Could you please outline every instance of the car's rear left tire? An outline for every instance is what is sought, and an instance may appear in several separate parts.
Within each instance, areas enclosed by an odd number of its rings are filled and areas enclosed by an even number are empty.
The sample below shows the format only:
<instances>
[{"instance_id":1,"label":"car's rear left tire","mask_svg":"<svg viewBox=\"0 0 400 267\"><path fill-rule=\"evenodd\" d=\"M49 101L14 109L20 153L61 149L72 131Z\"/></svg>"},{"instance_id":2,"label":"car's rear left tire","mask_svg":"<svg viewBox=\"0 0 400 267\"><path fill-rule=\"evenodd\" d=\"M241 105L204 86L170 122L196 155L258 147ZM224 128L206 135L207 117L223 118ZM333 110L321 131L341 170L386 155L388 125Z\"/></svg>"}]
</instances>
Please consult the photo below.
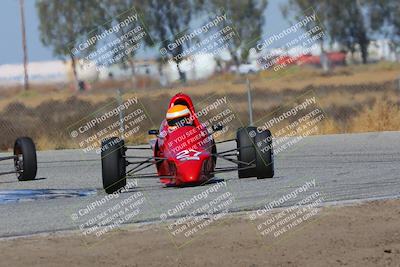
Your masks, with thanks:
<instances>
[{"instance_id":1,"label":"car's rear left tire","mask_svg":"<svg viewBox=\"0 0 400 267\"><path fill-rule=\"evenodd\" d=\"M16 139L14 146L14 156L17 156L14 160L14 166L17 173L17 177L19 181L25 181L34 180L36 176L37 172L37 161L36 148L34 143L31 138L27 137L21 137Z\"/></svg>"},{"instance_id":2,"label":"car's rear left tire","mask_svg":"<svg viewBox=\"0 0 400 267\"><path fill-rule=\"evenodd\" d=\"M101 162L102 160L102 175L103 187L106 193L111 194L117 191L126 186L126 169L125 150L124 141L116 137L111 137L113 138L106 139L102 141Z\"/></svg>"}]
</instances>

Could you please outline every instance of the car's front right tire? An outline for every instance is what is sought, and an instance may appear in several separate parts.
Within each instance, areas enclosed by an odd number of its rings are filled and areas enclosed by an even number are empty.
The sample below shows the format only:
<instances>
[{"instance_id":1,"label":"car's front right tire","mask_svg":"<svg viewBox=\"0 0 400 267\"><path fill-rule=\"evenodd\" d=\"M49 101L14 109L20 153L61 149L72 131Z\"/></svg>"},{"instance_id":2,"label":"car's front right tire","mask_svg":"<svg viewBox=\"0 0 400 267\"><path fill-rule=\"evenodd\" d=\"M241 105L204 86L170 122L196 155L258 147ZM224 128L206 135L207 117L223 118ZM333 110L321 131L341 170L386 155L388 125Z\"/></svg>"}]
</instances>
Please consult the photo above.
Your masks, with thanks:
<instances>
[{"instance_id":1,"label":"car's front right tire","mask_svg":"<svg viewBox=\"0 0 400 267\"><path fill-rule=\"evenodd\" d=\"M17 177L19 181L25 181L34 180L36 176L37 172L37 161L36 148L34 143L32 139L28 137L21 137L16 139L14 146L14 157L15 155L14 164L15 169L17 172Z\"/></svg>"},{"instance_id":2,"label":"car's front right tire","mask_svg":"<svg viewBox=\"0 0 400 267\"><path fill-rule=\"evenodd\" d=\"M101 161L102 163L102 175L103 187L106 193L111 194L117 191L122 188L126 185L126 169L125 150L124 141L116 137L111 137L113 138L106 139L102 141Z\"/></svg>"}]
</instances>

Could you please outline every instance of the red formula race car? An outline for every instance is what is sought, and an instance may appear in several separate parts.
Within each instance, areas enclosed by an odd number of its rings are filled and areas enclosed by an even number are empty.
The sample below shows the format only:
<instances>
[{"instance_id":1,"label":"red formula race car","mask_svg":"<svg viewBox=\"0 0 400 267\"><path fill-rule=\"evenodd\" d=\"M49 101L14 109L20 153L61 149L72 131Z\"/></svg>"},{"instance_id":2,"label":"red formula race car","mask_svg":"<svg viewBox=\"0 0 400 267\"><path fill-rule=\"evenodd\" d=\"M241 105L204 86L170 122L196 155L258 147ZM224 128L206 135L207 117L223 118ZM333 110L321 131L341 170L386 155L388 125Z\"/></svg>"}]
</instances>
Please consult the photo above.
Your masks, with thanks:
<instances>
[{"instance_id":1,"label":"red formula race car","mask_svg":"<svg viewBox=\"0 0 400 267\"><path fill-rule=\"evenodd\" d=\"M274 174L274 164L271 131L253 127L244 127L237 130L236 139L215 142L213 134L223 129L223 125L214 125L208 128L200 122L197 116L191 99L188 95L179 93L170 100L167 116L162 122L159 130L149 130L149 135L157 135L156 139L150 142L151 147L126 146L124 140L117 137L108 138L102 141L102 151L101 155L103 188L110 194L119 190L125 186L127 178L154 178L158 179L167 186L200 185L213 178L215 174L224 172L237 171L239 178L256 177L260 179L265 178L272 178ZM236 147L231 148L219 153L215 144L236 141ZM235 167L216 168L217 159L223 159L235 164ZM127 151L137 151L140 150L152 150L152 156L132 155L128 155ZM157 173L143 173L142 171L153 165L156 167ZM132 166L129 171L128 166Z\"/></svg>"}]
</instances>

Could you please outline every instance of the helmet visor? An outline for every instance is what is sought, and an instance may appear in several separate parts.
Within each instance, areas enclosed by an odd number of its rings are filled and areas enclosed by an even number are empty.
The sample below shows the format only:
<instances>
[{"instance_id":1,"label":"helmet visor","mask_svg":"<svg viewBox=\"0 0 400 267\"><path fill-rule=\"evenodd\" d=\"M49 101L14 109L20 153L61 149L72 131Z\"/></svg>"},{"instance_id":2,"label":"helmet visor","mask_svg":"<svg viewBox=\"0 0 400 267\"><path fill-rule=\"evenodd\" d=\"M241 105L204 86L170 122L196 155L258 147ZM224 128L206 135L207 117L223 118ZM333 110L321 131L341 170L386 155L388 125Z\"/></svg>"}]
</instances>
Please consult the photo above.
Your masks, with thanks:
<instances>
[{"instance_id":1,"label":"helmet visor","mask_svg":"<svg viewBox=\"0 0 400 267\"><path fill-rule=\"evenodd\" d=\"M168 120L167 121L168 125L172 127L172 126L176 126L180 127L188 125L192 124L191 123L189 120L189 116L184 116L186 117L181 117Z\"/></svg>"}]
</instances>

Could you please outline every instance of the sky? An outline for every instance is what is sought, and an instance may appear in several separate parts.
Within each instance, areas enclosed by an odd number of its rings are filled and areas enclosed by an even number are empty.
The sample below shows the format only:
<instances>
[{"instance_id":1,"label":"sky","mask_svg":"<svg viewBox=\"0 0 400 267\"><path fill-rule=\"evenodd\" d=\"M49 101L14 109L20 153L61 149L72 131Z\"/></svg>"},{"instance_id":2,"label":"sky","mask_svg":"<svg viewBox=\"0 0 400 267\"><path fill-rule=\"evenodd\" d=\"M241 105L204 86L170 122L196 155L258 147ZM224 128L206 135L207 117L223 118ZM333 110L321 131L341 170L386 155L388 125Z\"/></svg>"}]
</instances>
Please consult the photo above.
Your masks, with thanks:
<instances>
[{"instance_id":1,"label":"sky","mask_svg":"<svg viewBox=\"0 0 400 267\"><path fill-rule=\"evenodd\" d=\"M21 33L20 17L18 0L1 0L0 7L0 34L1 38L0 45L0 64L21 64L23 61L22 40ZM25 0L25 12L28 58L30 62L35 61L43 61L54 60L59 59L53 55L51 48L43 46L40 40L39 29L39 21L36 10L35 5L36 0ZM266 35L274 33L289 26L289 24L282 15L280 11L280 6L286 3L288 0L269 0L268 6L265 12L266 18L266 25L264 28L264 32Z\"/></svg>"},{"instance_id":2,"label":"sky","mask_svg":"<svg viewBox=\"0 0 400 267\"><path fill-rule=\"evenodd\" d=\"M1 0L0 9L0 34L1 38L0 47L0 64L7 64L22 63L23 61L22 41L21 32L20 17L18 0ZM41 43L39 37L39 32L38 28L39 24L39 20L36 11L35 4L35 0L25 0L25 9L26 31L28 54L29 61L42 61L54 59L51 49L44 47Z\"/></svg>"}]
</instances>

